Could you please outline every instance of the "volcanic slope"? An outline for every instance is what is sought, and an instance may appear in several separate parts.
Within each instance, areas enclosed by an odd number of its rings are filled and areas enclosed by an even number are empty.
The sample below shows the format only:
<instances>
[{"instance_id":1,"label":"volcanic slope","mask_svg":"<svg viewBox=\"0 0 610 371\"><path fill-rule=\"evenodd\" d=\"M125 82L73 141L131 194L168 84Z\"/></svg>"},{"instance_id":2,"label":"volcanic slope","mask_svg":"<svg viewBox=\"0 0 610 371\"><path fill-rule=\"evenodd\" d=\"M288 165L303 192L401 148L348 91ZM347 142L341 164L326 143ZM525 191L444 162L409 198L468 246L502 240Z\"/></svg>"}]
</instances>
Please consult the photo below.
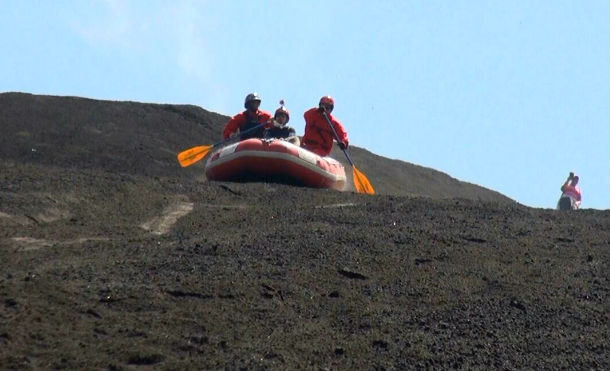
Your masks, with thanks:
<instances>
[{"instance_id":1,"label":"volcanic slope","mask_svg":"<svg viewBox=\"0 0 610 371\"><path fill-rule=\"evenodd\" d=\"M0 158L20 162L84 169L94 168L114 172L152 176L172 176L178 178L201 178L204 161L184 170L177 165L176 153L201 144L211 145L219 141L223 127L230 117L209 112L197 106L104 101L75 97L64 97L33 95L20 93L2 93L0 97L0 125L2 132L0 139ZM350 150L359 169L365 173L379 194L428 196L434 198L451 198L455 197L489 201L512 202L509 198L495 191L455 179L441 172L401 161L387 159L352 145ZM333 157L347 164L344 154L335 147Z\"/></svg>"},{"instance_id":2,"label":"volcanic slope","mask_svg":"<svg viewBox=\"0 0 610 371\"><path fill-rule=\"evenodd\" d=\"M197 144L203 133L218 133L225 118L192 106L155 105L1 93L0 106L0 369L185 370L240 369L244 370L465 369L609 369L610 211L585 210L569 213L523 207L497 193L467 184L482 192L470 197L450 193L420 194L410 189L403 194L383 193L373 196L268 183L209 183L204 180L201 166L176 170L175 152ZM386 183L372 175L376 166L358 166L381 190ZM354 148L357 163L378 157ZM450 181L438 181L439 189L451 188Z\"/></svg>"}]
</instances>

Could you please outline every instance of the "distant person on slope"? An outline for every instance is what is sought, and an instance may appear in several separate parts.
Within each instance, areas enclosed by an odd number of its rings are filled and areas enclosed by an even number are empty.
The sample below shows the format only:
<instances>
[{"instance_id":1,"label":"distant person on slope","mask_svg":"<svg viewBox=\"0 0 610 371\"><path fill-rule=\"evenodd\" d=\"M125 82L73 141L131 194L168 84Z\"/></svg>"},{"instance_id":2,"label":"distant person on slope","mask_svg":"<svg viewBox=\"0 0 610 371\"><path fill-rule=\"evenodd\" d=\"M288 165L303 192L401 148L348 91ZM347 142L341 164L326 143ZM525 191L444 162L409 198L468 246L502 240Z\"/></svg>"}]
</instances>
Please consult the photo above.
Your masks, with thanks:
<instances>
[{"instance_id":1,"label":"distant person on slope","mask_svg":"<svg viewBox=\"0 0 610 371\"><path fill-rule=\"evenodd\" d=\"M580 178L571 171L567 179L561 187L562 194L558 202L557 208L560 210L575 210L579 209L581 202L581 195L582 195L580 187L577 185Z\"/></svg>"},{"instance_id":2,"label":"distant person on slope","mask_svg":"<svg viewBox=\"0 0 610 371\"><path fill-rule=\"evenodd\" d=\"M264 139L273 139L271 138L283 139L292 143L299 147L300 141L296 133L295 129L287 124L290 118L289 111L285 108L283 99L280 102L280 106L275 112L274 117L269 120L270 126L265 128L263 135Z\"/></svg>"},{"instance_id":3,"label":"distant person on slope","mask_svg":"<svg viewBox=\"0 0 610 371\"><path fill-rule=\"evenodd\" d=\"M257 93L251 93L246 96L244 104L246 110L232 117L226 125L223 131L223 139L227 139L236 135L240 135L240 140L244 140L250 138L262 138L264 129L268 125L267 123L271 117L271 115L268 111L259 110L261 100ZM253 128L261 124L265 124L256 129L244 134L240 134L249 129Z\"/></svg>"},{"instance_id":4,"label":"distant person on slope","mask_svg":"<svg viewBox=\"0 0 610 371\"><path fill-rule=\"evenodd\" d=\"M333 141L335 138L332 130L329 125L325 116L330 120L338 138L338 144L341 149L346 149L349 143L346 130L338 119L331 115L334 105L334 100L329 96L324 96L320 99L318 108L312 108L305 112L304 116L306 124L301 146L306 149L321 156L328 156L332 149Z\"/></svg>"}]
</instances>

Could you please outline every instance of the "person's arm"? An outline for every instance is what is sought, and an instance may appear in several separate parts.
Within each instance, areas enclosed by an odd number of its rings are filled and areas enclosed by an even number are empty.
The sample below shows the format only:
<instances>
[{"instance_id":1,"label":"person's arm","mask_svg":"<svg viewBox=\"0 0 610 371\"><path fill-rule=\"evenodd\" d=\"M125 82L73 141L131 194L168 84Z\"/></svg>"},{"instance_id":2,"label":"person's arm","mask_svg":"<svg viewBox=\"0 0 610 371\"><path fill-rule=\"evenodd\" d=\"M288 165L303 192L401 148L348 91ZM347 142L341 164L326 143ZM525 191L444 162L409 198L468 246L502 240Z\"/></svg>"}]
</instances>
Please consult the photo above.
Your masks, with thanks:
<instances>
[{"instance_id":1,"label":"person's arm","mask_svg":"<svg viewBox=\"0 0 610 371\"><path fill-rule=\"evenodd\" d=\"M310 109L306 111L303 116L306 124L306 126L315 120L313 116L315 112L315 109Z\"/></svg>"},{"instance_id":2,"label":"person's arm","mask_svg":"<svg viewBox=\"0 0 610 371\"><path fill-rule=\"evenodd\" d=\"M288 131L285 140L290 142L298 146L300 145L300 142L296 134L296 132L294 128L292 127L288 127Z\"/></svg>"},{"instance_id":3,"label":"person's arm","mask_svg":"<svg viewBox=\"0 0 610 371\"><path fill-rule=\"evenodd\" d=\"M314 121L311 116L313 114L312 113L311 109L304 113L305 126L304 133L303 137L306 137L311 130L313 130L313 121Z\"/></svg>"},{"instance_id":4,"label":"person's arm","mask_svg":"<svg viewBox=\"0 0 610 371\"><path fill-rule=\"evenodd\" d=\"M564 183L561 187L560 190L564 193L568 186L570 186L570 183L574 176L572 172L571 171L568 177Z\"/></svg>"},{"instance_id":5,"label":"person's arm","mask_svg":"<svg viewBox=\"0 0 610 371\"><path fill-rule=\"evenodd\" d=\"M223 139L227 139L233 134L237 134L239 133L239 129L241 125L245 118L245 116L241 114L240 114L233 116L229 121L225 127L223 133Z\"/></svg>"},{"instance_id":6,"label":"person's arm","mask_svg":"<svg viewBox=\"0 0 610 371\"><path fill-rule=\"evenodd\" d=\"M266 122L266 125L265 123L264 128L269 128L273 126L273 117L270 112L264 111L260 111L260 116L259 122L261 123Z\"/></svg>"},{"instance_id":7,"label":"person's arm","mask_svg":"<svg viewBox=\"0 0 610 371\"><path fill-rule=\"evenodd\" d=\"M345 147L344 150L349 145L349 141L346 130L340 121L334 118L333 118L332 122L338 137Z\"/></svg>"},{"instance_id":8,"label":"person's arm","mask_svg":"<svg viewBox=\"0 0 610 371\"><path fill-rule=\"evenodd\" d=\"M292 136L288 138L287 137L287 141L295 145L296 146L300 146L300 141L299 137L295 135L296 136Z\"/></svg>"}]
</instances>

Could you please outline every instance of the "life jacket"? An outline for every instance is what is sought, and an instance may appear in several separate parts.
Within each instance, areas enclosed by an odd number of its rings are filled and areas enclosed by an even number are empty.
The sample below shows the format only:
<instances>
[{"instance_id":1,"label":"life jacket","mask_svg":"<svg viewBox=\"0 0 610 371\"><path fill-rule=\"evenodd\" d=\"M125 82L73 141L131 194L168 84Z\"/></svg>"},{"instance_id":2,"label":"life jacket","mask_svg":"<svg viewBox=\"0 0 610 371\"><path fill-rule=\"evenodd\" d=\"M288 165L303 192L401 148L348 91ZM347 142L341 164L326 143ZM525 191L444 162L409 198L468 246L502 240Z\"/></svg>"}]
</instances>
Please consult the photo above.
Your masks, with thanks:
<instances>
[{"instance_id":1,"label":"life jacket","mask_svg":"<svg viewBox=\"0 0 610 371\"><path fill-rule=\"evenodd\" d=\"M295 129L288 125L287 125L279 127L280 126L273 126L269 128L267 128L264 132L264 136L266 139L275 138L281 139L281 138L285 139L296 135L296 133Z\"/></svg>"},{"instance_id":2,"label":"life jacket","mask_svg":"<svg viewBox=\"0 0 610 371\"><path fill-rule=\"evenodd\" d=\"M243 112L246 119L245 123L241 125L240 132L243 132L263 123L266 119L261 120L261 118L264 118L261 111L257 109L257 112L253 114L247 110ZM262 138L265 127L264 124L257 129L240 135L240 139L243 140L251 138Z\"/></svg>"}]
</instances>

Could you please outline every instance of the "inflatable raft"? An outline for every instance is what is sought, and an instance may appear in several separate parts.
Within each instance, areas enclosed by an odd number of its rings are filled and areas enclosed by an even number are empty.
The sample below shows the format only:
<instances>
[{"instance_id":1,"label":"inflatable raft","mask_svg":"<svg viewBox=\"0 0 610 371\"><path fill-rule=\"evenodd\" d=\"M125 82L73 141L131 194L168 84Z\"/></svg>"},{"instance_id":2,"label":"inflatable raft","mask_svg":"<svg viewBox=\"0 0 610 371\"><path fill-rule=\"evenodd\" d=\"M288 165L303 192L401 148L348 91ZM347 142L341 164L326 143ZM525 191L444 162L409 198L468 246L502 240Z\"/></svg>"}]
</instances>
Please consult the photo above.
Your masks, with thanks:
<instances>
[{"instance_id":1,"label":"inflatable raft","mask_svg":"<svg viewBox=\"0 0 610 371\"><path fill-rule=\"evenodd\" d=\"M346 179L344 166L335 159L328 157L323 157L283 140L266 140L255 138L251 138L225 147L211 154L205 166L205 173L208 180L221 181L269 181L286 183L316 188L328 188L340 190L345 189Z\"/></svg>"}]
</instances>

